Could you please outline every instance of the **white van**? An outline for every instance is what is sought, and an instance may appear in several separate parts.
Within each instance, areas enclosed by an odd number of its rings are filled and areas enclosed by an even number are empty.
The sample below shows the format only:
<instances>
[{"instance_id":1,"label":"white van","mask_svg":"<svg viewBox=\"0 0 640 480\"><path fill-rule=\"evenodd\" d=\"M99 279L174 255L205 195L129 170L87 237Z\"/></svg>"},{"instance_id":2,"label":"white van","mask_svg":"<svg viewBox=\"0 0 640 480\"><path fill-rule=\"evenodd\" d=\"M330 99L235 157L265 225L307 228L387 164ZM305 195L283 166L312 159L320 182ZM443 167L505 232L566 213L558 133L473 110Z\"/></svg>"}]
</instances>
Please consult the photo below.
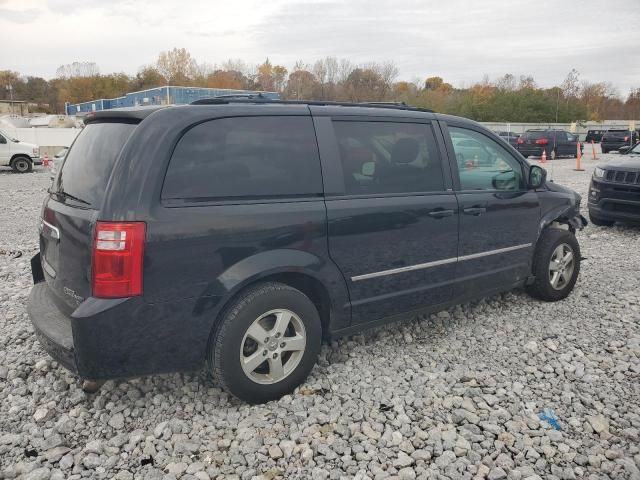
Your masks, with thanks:
<instances>
[{"instance_id":1,"label":"white van","mask_svg":"<svg viewBox=\"0 0 640 480\"><path fill-rule=\"evenodd\" d=\"M32 170L33 165L39 165L43 162L40 157L39 146L34 144L20 141L0 129L0 166L9 166L15 171L21 173L28 172Z\"/></svg>"}]
</instances>

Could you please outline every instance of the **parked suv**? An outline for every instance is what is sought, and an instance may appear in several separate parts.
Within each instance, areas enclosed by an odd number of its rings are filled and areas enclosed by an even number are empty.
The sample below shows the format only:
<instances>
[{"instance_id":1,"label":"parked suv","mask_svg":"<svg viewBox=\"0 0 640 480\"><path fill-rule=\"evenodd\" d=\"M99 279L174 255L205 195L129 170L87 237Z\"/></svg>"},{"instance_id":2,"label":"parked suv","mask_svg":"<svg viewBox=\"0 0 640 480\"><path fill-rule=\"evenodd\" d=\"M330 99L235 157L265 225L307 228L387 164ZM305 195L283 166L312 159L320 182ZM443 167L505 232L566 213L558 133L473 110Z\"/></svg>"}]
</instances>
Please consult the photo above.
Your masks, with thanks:
<instances>
[{"instance_id":1,"label":"parked suv","mask_svg":"<svg viewBox=\"0 0 640 480\"><path fill-rule=\"evenodd\" d=\"M542 156L544 151L549 158L555 158L563 156L568 156L575 157L577 152L578 136L564 130L542 129L530 129L517 139L516 146L517 150L526 158L529 156ZM584 147L581 145L581 152Z\"/></svg>"},{"instance_id":2,"label":"parked suv","mask_svg":"<svg viewBox=\"0 0 640 480\"><path fill-rule=\"evenodd\" d=\"M40 157L38 145L21 141L0 130L0 166L10 166L15 172L24 173L31 171L33 166L43 164Z\"/></svg>"},{"instance_id":3,"label":"parked suv","mask_svg":"<svg viewBox=\"0 0 640 480\"><path fill-rule=\"evenodd\" d=\"M638 135L636 131L630 131L627 129L610 129L604 133L601 139L601 145L602 153L607 153L618 149L625 146L629 146L636 142Z\"/></svg>"},{"instance_id":4,"label":"parked suv","mask_svg":"<svg viewBox=\"0 0 640 480\"><path fill-rule=\"evenodd\" d=\"M585 138L585 142L588 143L592 142L599 143L601 140L602 136L605 132L605 130L599 129L589 129L587 133Z\"/></svg>"},{"instance_id":5,"label":"parked suv","mask_svg":"<svg viewBox=\"0 0 640 480\"><path fill-rule=\"evenodd\" d=\"M520 135L516 133L509 131L495 131L495 132L499 137L503 139L508 143L513 146L517 146L517 139L518 139Z\"/></svg>"},{"instance_id":6,"label":"parked suv","mask_svg":"<svg viewBox=\"0 0 640 480\"><path fill-rule=\"evenodd\" d=\"M598 164L594 170L589 191L588 206L590 218L593 224L601 226L611 226L616 221L640 222L640 142L626 152L625 156L613 162Z\"/></svg>"},{"instance_id":7,"label":"parked suv","mask_svg":"<svg viewBox=\"0 0 640 480\"><path fill-rule=\"evenodd\" d=\"M545 181L545 171L524 161L517 151L474 121L407 107L221 99L184 106L102 111L85 117L86 126L70 149L43 206L40 227L40 253L32 259L34 282L27 309L41 344L59 362L75 372L93 388L98 380L201 368L204 362L222 387L241 399L256 403L278 398L302 383L315 364L322 338L348 334L418 312L428 312L523 286L536 297L550 302L565 298L573 289L580 268L581 250L573 233L587 223L579 214L580 196L572 190ZM475 150L456 149L463 140L477 142L487 156L477 163Z\"/></svg>"}]
</instances>

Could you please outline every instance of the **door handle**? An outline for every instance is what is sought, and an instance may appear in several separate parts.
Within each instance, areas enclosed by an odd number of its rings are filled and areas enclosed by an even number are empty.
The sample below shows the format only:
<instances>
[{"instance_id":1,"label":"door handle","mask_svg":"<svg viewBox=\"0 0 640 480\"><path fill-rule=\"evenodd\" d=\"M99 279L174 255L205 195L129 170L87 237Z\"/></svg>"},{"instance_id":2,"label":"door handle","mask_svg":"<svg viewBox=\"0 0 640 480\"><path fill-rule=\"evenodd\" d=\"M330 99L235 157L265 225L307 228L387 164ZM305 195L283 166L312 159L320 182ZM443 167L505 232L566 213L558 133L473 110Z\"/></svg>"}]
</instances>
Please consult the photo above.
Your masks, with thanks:
<instances>
[{"instance_id":1,"label":"door handle","mask_svg":"<svg viewBox=\"0 0 640 480\"><path fill-rule=\"evenodd\" d=\"M473 206L475 207L471 207L463 209L463 213L467 215L471 215L478 216L481 214L486 212L486 208L485 207Z\"/></svg>"},{"instance_id":2,"label":"door handle","mask_svg":"<svg viewBox=\"0 0 640 480\"><path fill-rule=\"evenodd\" d=\"M446 217L453 216L455 212L454 210L447 210L441 209L439 210L435 210L428 213L428 215L434 218L442 218Z\"/></svg>"}]
</instances>

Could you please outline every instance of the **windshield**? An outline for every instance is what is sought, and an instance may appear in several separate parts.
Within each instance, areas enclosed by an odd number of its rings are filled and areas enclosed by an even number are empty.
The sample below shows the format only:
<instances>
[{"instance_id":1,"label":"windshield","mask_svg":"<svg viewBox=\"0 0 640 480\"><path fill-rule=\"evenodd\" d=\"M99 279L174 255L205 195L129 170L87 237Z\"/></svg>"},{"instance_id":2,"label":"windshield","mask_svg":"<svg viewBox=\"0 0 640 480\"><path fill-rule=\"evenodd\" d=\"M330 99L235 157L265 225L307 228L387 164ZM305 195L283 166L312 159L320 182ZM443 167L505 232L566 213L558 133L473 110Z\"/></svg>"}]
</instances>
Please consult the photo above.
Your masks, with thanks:
<instances>
[{"instance_id":1,"label":"windshield","mask_svg":"<svg viewBox=\"0 0 640 480\"><path fill-rule=\"evenodd\" d=\"M1 135L10 140L14 142L19 142L19 140L5 132L6 131L0 130L0 135Z\"/></svg>"},{"instance_id":2,"label":"windshield","mask_svg":"<svg viewBox=\"0 0 640 480\"><path fill-rule=\"evenodd\" d=\"M102 202L105 190L118 154L137 125L129 123L94 123L87 126L79 135L68 151L54 191L55 193L64 194L68 197L98 209Z\"/></svg>"}]
</instances>

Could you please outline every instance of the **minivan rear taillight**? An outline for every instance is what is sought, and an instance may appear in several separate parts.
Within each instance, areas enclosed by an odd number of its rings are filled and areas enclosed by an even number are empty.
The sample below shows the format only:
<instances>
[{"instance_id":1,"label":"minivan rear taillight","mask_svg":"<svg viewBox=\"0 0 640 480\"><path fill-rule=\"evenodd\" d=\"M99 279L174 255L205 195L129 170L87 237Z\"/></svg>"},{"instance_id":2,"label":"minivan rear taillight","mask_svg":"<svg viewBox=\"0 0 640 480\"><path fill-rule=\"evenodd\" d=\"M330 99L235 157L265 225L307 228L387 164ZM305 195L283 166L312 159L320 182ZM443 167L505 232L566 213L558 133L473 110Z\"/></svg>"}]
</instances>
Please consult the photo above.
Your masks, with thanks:
<instances>
[{"instance_id":1,"label":"minivan rear taillight","mask_svg":"<svg viewBox=\"0 0 640 480\"><path fill-rule=\"evenodd\" d=\"M625 136L624 139L625 142L628 142L629 140L629 136Z\"/></svg>"},{"instance_id":2,"label":"minivan rear taillight","mask_svg":"<svg viewBox=\"0 0 640 480\"><path fill-rule=\"evenodd\" d=\"M104 222L97 222L93 250L92 273L92 293L94 297L103 298L115 298L137 296L142 295L142 276L144 248L146 225L142 222L109 223Z\"/></svg>"},{"instance_id":3,"label":"minivan rear taillight","mask_svg":"<svg viewBox=\"0 0 640 480\"><path fill-rule=\"evenodd\" d=\"M539 139L538 139L534 142L538 145L547 145L548 143L548 139L546 138L541 138Z\"/></svg>"},{"instance_id":4,"label":"minivan rear taillight","mask_svg":"<svg viewBox=\"0 0 640 480\"><path fill-rule=\"evenodd\" d=\"M523 144L524 144L524 139L521 137L519 137L516 142L516 143L520 145Z\"/></svg>"}]
</instances>

